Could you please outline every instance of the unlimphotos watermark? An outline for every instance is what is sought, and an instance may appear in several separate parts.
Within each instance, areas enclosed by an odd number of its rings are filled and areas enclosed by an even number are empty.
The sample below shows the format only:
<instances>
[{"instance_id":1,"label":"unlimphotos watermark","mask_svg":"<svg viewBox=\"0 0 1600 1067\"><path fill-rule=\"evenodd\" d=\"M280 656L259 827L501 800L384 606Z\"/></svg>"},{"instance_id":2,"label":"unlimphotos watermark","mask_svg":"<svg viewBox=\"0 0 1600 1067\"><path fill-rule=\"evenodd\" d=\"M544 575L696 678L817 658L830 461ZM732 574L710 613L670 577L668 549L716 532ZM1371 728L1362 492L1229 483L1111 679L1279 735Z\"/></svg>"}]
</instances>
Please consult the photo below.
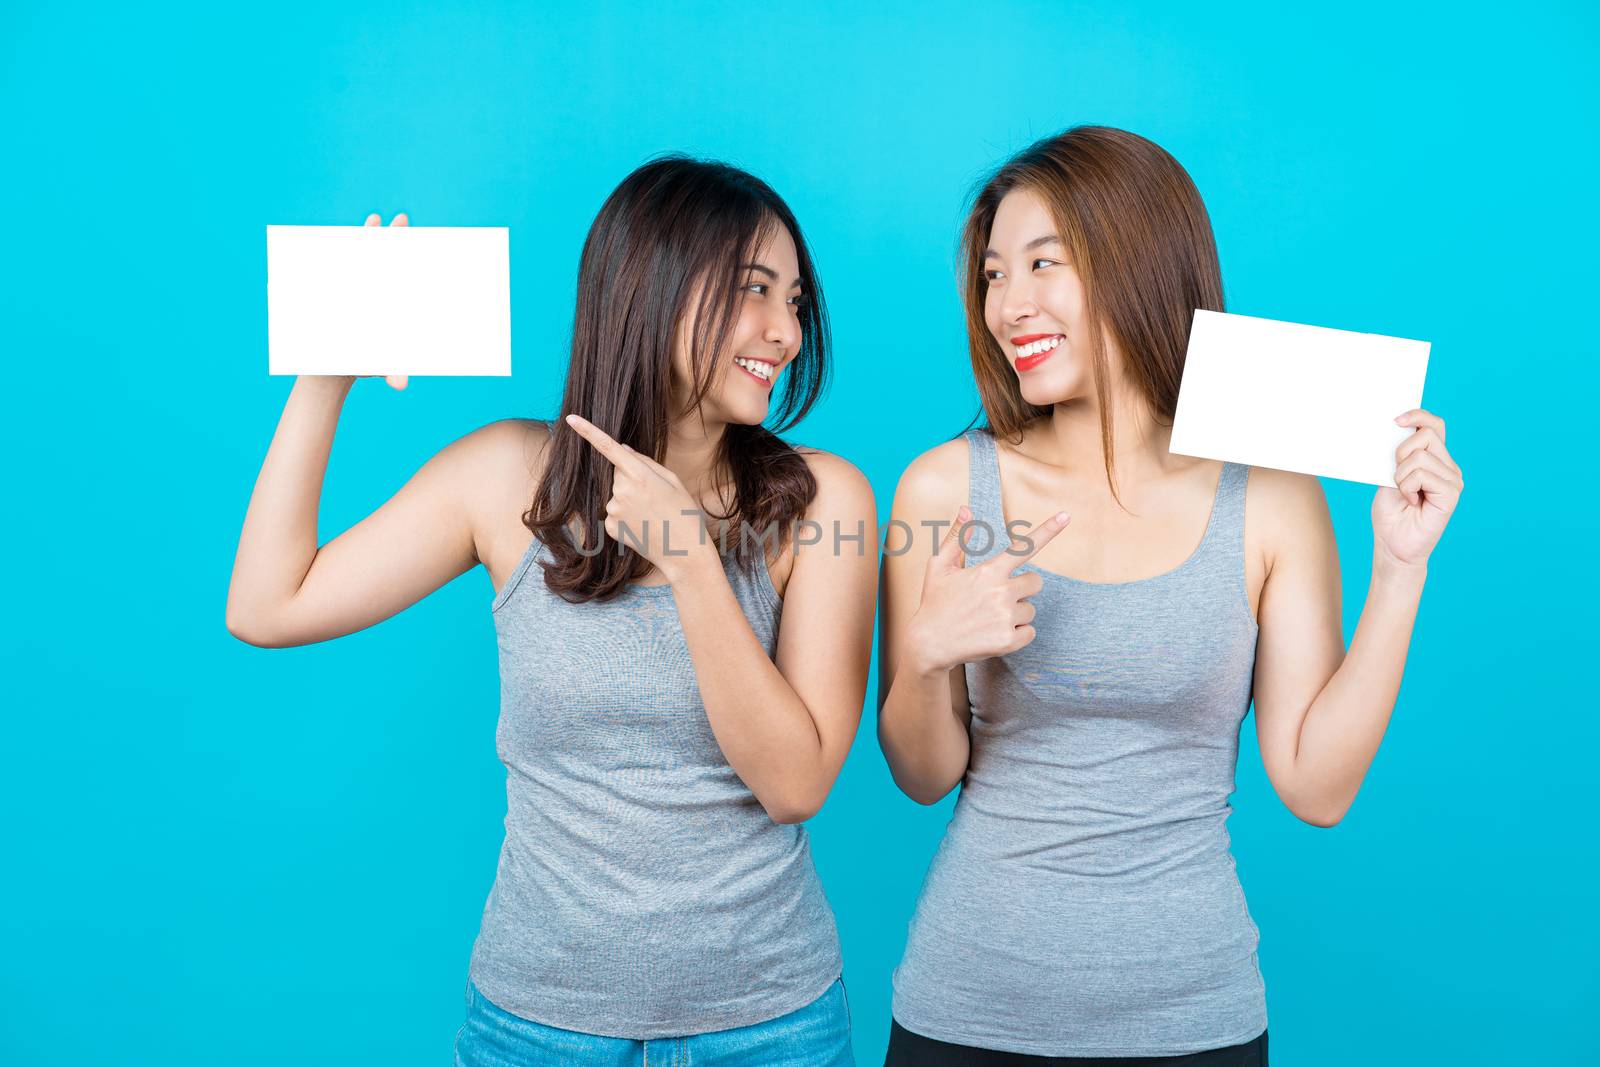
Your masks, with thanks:
<instances>
[{"instance_id":1,"label":"unlimphotos watermark","mask_svg":"<svg viewBox=\"0 0 1600 1067\"><path fill-rule=\"evenodd\" d=\"M652 555L652 535L658 539L663 556L686 556L692 547L706 546L709 532L705 514L699 508L682 509L683 520L642 520L637 530L627 521L617 520L617 537L607 536L595 545L583 545L568 527L568 541L581 556L594 557L606 549L607 541L618 551L626 547L646 556ZM795 552L822 550L841 556L849 545L859 557L867 551L865 520L857 520L854 533L847 532L838 520L830 521L831 531L816 521L802 518L789 525ZM917 529L899 519L890 519L876 549L889 557L911 552L918 543ZM976 516L961 524L961 542L966 553L980 556L994 548L998 540L994 526ZM773 522L758 531L749 523L740 523L737 535L741 549L747 551L759 544L765 551L775 551L783 543L778 523ZM1017 518L1005 523L1006 543L1003 550L1016 556L1032 553L1035 542L1026 534L1038 526ZM953 522L946 520L923 520L919 525L927 536L925 546L929 555L935 553ZM727 553L733 537L727 520L718 518L716 540L720 553ZM895 545L897 531L904 533Z\"/></svg>"}]
</instances>

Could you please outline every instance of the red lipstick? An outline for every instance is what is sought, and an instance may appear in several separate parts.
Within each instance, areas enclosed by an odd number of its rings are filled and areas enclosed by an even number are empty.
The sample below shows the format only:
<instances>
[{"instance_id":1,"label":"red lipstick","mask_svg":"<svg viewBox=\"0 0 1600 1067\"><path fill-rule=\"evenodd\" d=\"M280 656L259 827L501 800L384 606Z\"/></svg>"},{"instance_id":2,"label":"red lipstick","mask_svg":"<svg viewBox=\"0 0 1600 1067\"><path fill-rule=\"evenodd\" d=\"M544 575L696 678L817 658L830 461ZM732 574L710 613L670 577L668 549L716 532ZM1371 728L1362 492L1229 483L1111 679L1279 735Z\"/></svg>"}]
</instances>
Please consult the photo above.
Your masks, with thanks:
<instances>
[{"instance_id":1,"label":"red lipstick","mask_svg":"<svg viewBox=\"0 0 1600 1067\"><path fill-rule=\"evenodd\" d=\"M1064 335L1054 334L1034 334L1013 338L1012 343L1019 346L1054 337L1061 339L1057 344L1049 349L1026 356L1018 357L1015 363L1015 368L1018 373L1025 372L1034 368L1046 360L1065 343Z\"/></svg>"}]
</instances>

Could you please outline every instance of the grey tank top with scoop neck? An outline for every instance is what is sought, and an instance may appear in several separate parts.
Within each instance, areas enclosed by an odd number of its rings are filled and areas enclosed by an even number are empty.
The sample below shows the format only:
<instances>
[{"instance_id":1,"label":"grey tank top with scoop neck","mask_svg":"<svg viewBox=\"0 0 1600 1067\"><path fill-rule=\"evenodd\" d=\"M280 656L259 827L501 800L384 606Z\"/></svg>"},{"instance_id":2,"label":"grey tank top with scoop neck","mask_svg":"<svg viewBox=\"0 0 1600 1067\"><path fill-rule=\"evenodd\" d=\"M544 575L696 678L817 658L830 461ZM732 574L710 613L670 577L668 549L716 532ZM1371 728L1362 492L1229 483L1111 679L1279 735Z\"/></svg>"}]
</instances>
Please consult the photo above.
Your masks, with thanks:
<instances>
[{"instance_id":1,"label":"grey tank top with scoop neck","mask_svg":"<svg viewBox=\"0 0 1600 1067\"><path fill-rule=\"evenodd\" d=\"M764 1022L811 1003L841 975L842 959L835 921L817 876L804 825L775 823L725 759L707 719L671 585L633 585L609 602L570 603L549 590L535 561L547 551L536 537L491 606L498 638L502 698L495 742L507 776L504 842L470 959L469 976L484 996L510 1013L564 1030L635 1039L667 1038ZM775 654L782 603L763 559L747 574L729 551L723 561L732 590L769 658Z\"/></svg>"},{"instance_id":2,"label":"grey tank top with scoop neck","mask_svg":"<svg viewBox=\"0 0 1600 1067\"><path fill-rule=\"evenodd\" d=\"M1257 959L1258 934L1238 880L1227 830L1241 724L1251 703L1257 630L1245 588L1243 534L1247 465L1223 466L1208 524L1199 546L1185 562L1158 577L1120 583L1090 583L1023 565L1042 574L1032 643L1013 653L964 665L971 705L970 760L949 824L924 879L901 962L892 974L894 1018L905 1028L935 1039L984 1048L1047 1056L1154 1056L1183 1054L1250 1041L1266 1028L1265 990ZM990 432L968 430L971 514L996 534L993 545L968 555L969 565L995 557L1009 545L1001 504L998 453ZM983 531L975 527L971 547L983 547Z\"/></svg>"}]
</instances>

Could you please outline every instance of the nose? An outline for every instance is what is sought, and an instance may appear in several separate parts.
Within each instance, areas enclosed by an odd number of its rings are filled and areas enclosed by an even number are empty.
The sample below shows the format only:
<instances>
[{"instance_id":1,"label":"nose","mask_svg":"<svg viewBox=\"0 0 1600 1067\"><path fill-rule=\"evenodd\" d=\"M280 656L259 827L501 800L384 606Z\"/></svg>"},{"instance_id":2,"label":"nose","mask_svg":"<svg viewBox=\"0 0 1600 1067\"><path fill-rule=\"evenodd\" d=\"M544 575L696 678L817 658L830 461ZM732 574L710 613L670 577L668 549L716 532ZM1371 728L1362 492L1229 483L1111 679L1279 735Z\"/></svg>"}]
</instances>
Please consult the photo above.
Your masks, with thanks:
<instances>
[{"instance_id":1,"label":"nose","mask_svg":"<svg viewBox=\"0 0 1600 1067\"><path fill-rule=\"evenodd\" d=\"M763 336L764 340L781 348L786 358L798 349L801 338L801 330L797 317L785 301L767 317Z\"/></svg>"},{"instance_id":2,"label":"nose","mask_svg":"<svg viewBox=\"0 0 1600 1067\"><path fill-rule=\"evenodd\" d=\"M1031 281L1025 278L1008 280L1000 304L1000 312L1005 324L1014 325L1038 314L1039 310L1033 298Z\"/></svg>"}]
</instances>

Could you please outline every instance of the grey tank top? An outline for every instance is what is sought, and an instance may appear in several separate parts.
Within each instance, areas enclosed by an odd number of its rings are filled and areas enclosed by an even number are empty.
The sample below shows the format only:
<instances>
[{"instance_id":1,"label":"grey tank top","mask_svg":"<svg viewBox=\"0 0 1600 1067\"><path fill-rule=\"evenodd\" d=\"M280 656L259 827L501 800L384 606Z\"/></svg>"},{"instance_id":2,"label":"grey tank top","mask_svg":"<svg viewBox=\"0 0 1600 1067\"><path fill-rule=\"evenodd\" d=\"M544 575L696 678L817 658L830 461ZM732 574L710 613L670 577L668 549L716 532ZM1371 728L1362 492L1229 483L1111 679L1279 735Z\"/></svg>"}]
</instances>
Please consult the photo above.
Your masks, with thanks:
<instances>
[{"instance_id":1,"label":"grey tank top","mask_svg":"<svg viewBox=\"0 0 1600 1067\"><path fill-rule=\"evenodd\" d=\"M496 750L508 774L505 838L470 960L469 976L489 1001L528 1020L590 1034L641 1039L679 1036L764 1022L813 1002L840 976L843 964L834 918L817 876L803 825L775 823L725 759L706 716L671 586L631 586L612 601L571 604L549 590L535 561L546 549L536 537L493 603L502 683ZM747 575L729 551L723 561L732 589L769 657L774 654L782 605L763 560Z\"/></svg>"},{"instance_id":2,"label":"grey tank top","mask_svg":"<svg viewBox=\"0 0 1600 1067\"><path fill-rule=\"evenodd\" d=\"M1227 831L1241 723L1251 701L1257 628L1249 609L1244 577L1243 518L1248 466L1223 466L1207 530L1194 554L1172 571L1147 579L1111 584L1087 583L1041 570L1044 588L1034 596L1036 639L1019 651L964 666L971 704L971 756L951 820L922 885L903 958L893 973L893 1016L906 1028L938 1040L1044 1056L1156 1056L1188 1053L1248 1041L1266 1028L1265 991L1256 956L1258 936L1237 878ZM993 546L968 555L969 566L1005 552L996 445L990 433L972 429L969 441L971 513L997 534ZM972 548L984 548L983 530L973 530Z\"/></svg>"}]
</instances>

